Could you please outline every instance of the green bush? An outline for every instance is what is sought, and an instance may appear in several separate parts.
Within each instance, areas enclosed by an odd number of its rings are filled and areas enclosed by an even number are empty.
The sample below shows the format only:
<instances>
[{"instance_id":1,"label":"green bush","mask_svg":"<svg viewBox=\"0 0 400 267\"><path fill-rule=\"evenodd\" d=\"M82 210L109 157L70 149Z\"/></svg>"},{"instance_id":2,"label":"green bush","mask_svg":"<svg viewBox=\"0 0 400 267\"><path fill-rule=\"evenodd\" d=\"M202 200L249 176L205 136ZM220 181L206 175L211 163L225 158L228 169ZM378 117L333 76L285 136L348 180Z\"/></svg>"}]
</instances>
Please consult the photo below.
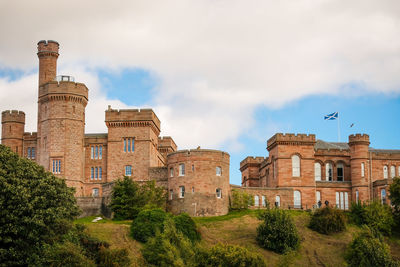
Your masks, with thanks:
<instances>
[{"instance_id":1,"label":"green bush","mask_svg":"<svg viewBox=\"0 0 400 267\"><path fill-rule=\"evenodd\" d=\"M217 267L221 266L240 267L265 267L266 265L261 255L253 253L242 247L238 246L231 245L217 244L209 250L203 249L198 249L198 253L196 255L196 267Z\"/></svg>"},{"instance_id":2,"label":"green bush","mask_svg":"<svg viewBox=\"0 0 400 267\"><path fill-rule=\"evenodd\" d=\"M246 192L235 189L233 189L229 198L230 210L243 210L248 209L248 207L253 205L254 201L253 197L247 193Z\"/></svg>"},{"instance_id":3,"label":"green bush","mask_svg":"<svg viewBox=\"0 0 400 267\"><path fill-rule=\"evenodd\" d=\"M395 219L397 231L399 231L400 233L400 177L396 177L393 179L393 183L390 185L389 190L389 194L390 192L389 198L392 204L393 206L394 204L394 209L393 214Z\"/></svg>"},{"instance_id":4,"label":"green bush","mask_svg":"<svg viewBox=\"0 0 400 267\"><path fill-rule=\"evenodd\" d=\"M156 186L155 181L150 181L140 184L125 176L123 179L118 179L113 187L112 196L110 207L114 214L114 219L118 220L135 219L142 210L147 209L161 208L161 209L165 210L166 204L166 192L164 188Z\"/></svg>"},{"instance_id":5,"label":"green bush","mask_svg":"<svg viewBox=\"0 0 400 267\"><path fill-rule=\"evenodd\" d=\"M101 247L99 252L98 265L100 267L126 267L131 266L131 262L126 249L107 249L103 247Z\"/></svg>"},{"instance_id":6,"label":"green bush","mask_svg":"<svg viewBox=\"0 0 400 267\"><path fill-rule=\"evenodd\" d=\"M136 219L134 219L131 225L131 236L135 239L141 242L146 242L150 237L154 237L157 232L162 232L164 227L164 222L168 214L164 211L160 209L153 209L151 210L144 210L139 213Z\"/></svg>"},{"instance_id":7,"label":"green bush","mask_svg":"<svg viewBox=\"0 0 400 267\"><path fill-rule=\"evenodd\" d=\"M298 233L291 216L288 211L277 209L268 209L260 213L258 217L262 222L257 228L257 236L256 240L261 247L280 253L284 253L290 250L294 250L298 248L300 241Z\"/></svg>"},{"instance_id":8,"label":"green bush","mask_svg":"<svg viewBox=\"0 0 400 267\"><path fill-rule=\"evenodd\" d=\"M358 203L352 204L350 212L350 216L353 222L359 225L366 225L370 227L374 228L380 232L385 235L391 235L391 230L395 223L392 212L390 206L382 204L378 201L374 201L370 204L362 203Z\"/></svg>"},{"instance_id":9,"label":"green bush","mask_svg":"<svg viewBox=\"0 0 400 267\"><path fill-rule=\"evenodd\" d=\"M195 249L192 243L181 233L176 230L173 220L171 218L167 218L165 222L164 231L163 233L158 232L154 237L149 238L148 242L144 244L141 250L143 258L144 258L148 266L155 266L168 267L172 266L176 267L191 266L195 266Z\"/></svg>"},{"instance_id":10,"label":"green bush","mask_svg":"<svg viewBox=\"0 0 400 267\"><path fill-rule=\"evenodd\" d=\"M197 227L195 222L194 221L188 214L184 213L181 214L173 217L176 229L193 242L198 241L201 239L200 233L197 231Z\"/></svg>"},{"instance_id":11,"label":"green bush","mask_svg":"<svg viewBox=\"0 0 400 267\"><path fill-rule=\"evenodd\" d=\"M320 233L324 234L328 234L341 232L345 230L346 226L346 217L343 211L335 208L330 208L329 206L321 208L315 211L312 215L309 226L312 229Z\"/></svg>"},{"instance_id":12,"label":"green bush","mask_svg":"<svg viewBox=\"0 0 400 267\"><path fill-rule=\"evenodd\" d=\"M399 263L393 260L390 253L390 249L388 245L384 243L382 238L375 233L379 233L365 226L364 229L350 244L348 248L346 253L345 258L348 263L350 267L356 267L360 266L367 267L383 266L392 267L399 266Z\"/></svg>"},{"instance_id":13,"label":"green bush","mask_svg":"<svg viewBox=\"0 0 400 267\"><path fill-rule=\"evenodd\" d=\"M45 246L44 250L44 254L42 260L42 266L50 266L55 267L70 266L83 267L96 266L95 262L91 259L85 256L85 252L82 247L72 242L66 241L67 242L58 243L51 245Z\"/></svg>"}]
</instances>

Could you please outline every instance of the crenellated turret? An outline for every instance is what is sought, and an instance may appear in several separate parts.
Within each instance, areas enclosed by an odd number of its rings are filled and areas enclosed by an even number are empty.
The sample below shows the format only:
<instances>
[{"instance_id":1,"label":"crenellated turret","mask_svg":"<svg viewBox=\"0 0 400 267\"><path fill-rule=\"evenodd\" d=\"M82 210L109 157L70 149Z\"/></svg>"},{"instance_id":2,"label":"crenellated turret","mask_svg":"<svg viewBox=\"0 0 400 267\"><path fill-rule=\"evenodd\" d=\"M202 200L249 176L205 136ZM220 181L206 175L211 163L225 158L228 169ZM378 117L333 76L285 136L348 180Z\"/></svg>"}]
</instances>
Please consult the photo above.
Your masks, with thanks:
<instances>
[{"instance_id":1,"label":"crenellated turret","mask_svg":"<svg viewBox=\"0 0 400 267\"><path fill-rule=\"evenodd\" d=\"M21 156L23 156L23 140L25 121L25 113L21 111L13 110L7 110L2 112L2 134L1 143L6 146L10 147L13 151L17 153Z\"/></svg>"}]
</instances>

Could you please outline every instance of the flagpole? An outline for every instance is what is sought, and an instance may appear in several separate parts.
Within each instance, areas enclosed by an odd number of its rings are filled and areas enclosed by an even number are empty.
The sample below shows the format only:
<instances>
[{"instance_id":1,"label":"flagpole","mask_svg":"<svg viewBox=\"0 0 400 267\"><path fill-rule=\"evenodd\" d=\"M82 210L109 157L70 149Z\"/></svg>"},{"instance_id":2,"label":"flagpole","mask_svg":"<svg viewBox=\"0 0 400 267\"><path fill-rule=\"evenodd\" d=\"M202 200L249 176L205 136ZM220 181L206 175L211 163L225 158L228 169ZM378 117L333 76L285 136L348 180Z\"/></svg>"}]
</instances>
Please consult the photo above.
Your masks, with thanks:
<instances>
[{"instance_id":1,"label":"flagpole","mask_svg":"<svg viewBox=\"0 0 400 267\"><path fill-rule=\"evenodd\" d=\"M338 142L340 142L340 122L339 121L340 119L338 114L338 121L337 119L338 123Z\"/></svg>"}]
</instances>

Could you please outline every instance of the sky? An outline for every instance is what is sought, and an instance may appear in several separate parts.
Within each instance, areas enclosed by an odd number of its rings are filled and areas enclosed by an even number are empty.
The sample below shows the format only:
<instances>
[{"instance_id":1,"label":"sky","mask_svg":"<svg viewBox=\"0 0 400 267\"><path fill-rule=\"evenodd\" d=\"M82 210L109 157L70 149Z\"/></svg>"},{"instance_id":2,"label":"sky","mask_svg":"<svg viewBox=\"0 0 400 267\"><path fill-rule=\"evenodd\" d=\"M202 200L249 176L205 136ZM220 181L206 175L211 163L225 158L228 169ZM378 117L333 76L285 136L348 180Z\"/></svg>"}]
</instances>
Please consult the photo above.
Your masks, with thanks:
<instances>
[{"instance_id":1,"label":"sky","mask_svg":"<svg viewBox=\"0 0 400 267\"><path fill-rule=\"evenodd\" d=\"M372 148L400 149L400 0L371 1L367 0L281 0L180 0L138 1L134 0L108 1L95 0L43 1L0 1L0 110L17 109L26 112L26 131L36 131L37 109L38 60L36 54L38 40L57 40L60 44L60 56L58 60L58 74L75 76L75 81L85 83L89 89L89 101L86 111L86 133L107 132L103 115L109 104L115 109L132 108L152 108L161 120L161 135L172 136L180 149L188 149L197 147L224 150L231 155L230 178L232 184L241 184L239 164L247 156L268 156L266 141L276 133L312 133L319 139L335 142L339 140L338 127L341 141L346 142L350 133L366 133L370 135ZM333 112L339 112L339 121L324 121L323 116Z\"/></svg>"}]
</instances>

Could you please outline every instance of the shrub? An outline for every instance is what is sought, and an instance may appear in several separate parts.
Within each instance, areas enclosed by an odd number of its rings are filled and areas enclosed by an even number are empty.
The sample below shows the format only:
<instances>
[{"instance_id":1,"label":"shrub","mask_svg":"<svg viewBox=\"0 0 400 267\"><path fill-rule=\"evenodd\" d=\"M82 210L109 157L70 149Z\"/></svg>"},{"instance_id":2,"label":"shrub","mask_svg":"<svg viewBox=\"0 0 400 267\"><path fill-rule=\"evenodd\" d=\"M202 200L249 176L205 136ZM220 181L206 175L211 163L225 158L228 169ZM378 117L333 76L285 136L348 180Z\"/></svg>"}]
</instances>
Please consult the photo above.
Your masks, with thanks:
<instances>
[{"instance_id":1,"label":"shrub","mask_svg":"<svg viewBox=\"0 0 400 267\"><path fill-rule=\"evenodd\" d=\"M247 193L242 191L236 190L238 189L233 189L229 198L230 208L230 210L243 210L248 209L248 207L253 205L254 201L253 197Z\"/></svg>"},{"instance_id":2,"label":"shrub","mask_svg":"<svg viewBox=\"0 0 400 267\"><path fill-rule=\"evenodd\" d=\"M179 267L188 266L195 266L195 253L193 245L184 235L176 230L173 220L171 218L167 218L165 222L164 232L162 233L158 232L154 237L149 238L148 242L144 244L143 248L141 250L143 256L148 266L159 266L164 267L175 266Z\"/></svg>"},{"instance_id":3,"label":"shrub","mask_svg":"<svg viewBox=\"0 0 400 267\"><path fill-rule=\"evenodd\" d=\"M72 221L79 213L74 194L74 189L67 187L64 179L59 179L52 174L44 170L44 168L25 158L21 158L6 147L0 144L0 262L6 266L25 265L38 265L43 253L43 247L48 244L52 244L58 241L63 235L69 231L72 226Z\"/></svg>"},{"instance_id":4,"label":"shrub","mask_svg":"<svg viewBox=\"0 0 400 267\"><path fill-rule=\"evenodd\" d=\"M394 204L394 210L393 214L395 219L397 230L400 230L400 177L396 177L393 179L393 183L390 185L389 190L390 193L389 198L392 204L393 206Z\"/></svg>"},{"instance_id":5,"label":"shrub","mask_svg":"<svg viewBox=\"0 0 400 267\"><path fill-rule=\"evenodd\" d=\"M176 230L180 232L190 240L193 242L197 241L201 239L200 234L197 230L196 224L193 220L188 214L184 213L181 214L173 217L174 222L175 224Z\"/></svg>"},{"instance_id":6,"label":"shrub","mask_svg":"<svg viewBox=\"0 0 400 267\"><path fill-rule=\"evenodd\" d=\"M127 177L122 178L124 179L118 179L113 187L112 196L110 207L114 214L114 218L118 220L129 219L135 219L142 210L147 209L160 208L165 210L166 202L166 191L161 187L156 186L155 181L150 181L140 184Z\"/></svg>"},{"instance_id":7,"label":"shrub","mask_svg":"<svg viewBox=\"0 0 400 267\"><path fill-rule=\"evenodd\" d=\"M162 232L164 227L164 222L167 216L166 212L160 209L153 209L151 210L144 210L140 212L136 219L132 221L131 228L131 236L135 239L142 242L146 242L150 237L154 237L157 232Z\"/></svg>"},{"instance_id":8,"label":"shrub","mask_svg":"<svg viewBox=\"0 0 400 267\"><path fill-rule=\"evenodd\" d=\"M126 249L107 249L103 247L102 247L99 252L98 265L100 267L125 267L131 266L131 262Z\"/></svg>"},{"instance_id":9,"label":"shrub","mask_svg":"<svg viewBox=\"0 0 400 267\"><path fill-rule=\"evenodd\" d=\"M329 206L322 208L315 211L312 215L309 227L314 230L320 233L324 234L328 234L341 232L345 230L346 226L346 217L343 211L335 208L330 208Z\"/></svg>"},{"instance_id":10,"label":"shrub","mask_svg":"<svg viewBox=\"0 0 400 267\"><path fill-rule=\"evenodd\" d=\"M45 246L44 251L45 252L43 256L41 265L46 266L70 266L83 267L96 266L95 262L91 259L85 256L85 253L81 246L71 242L67 241L66 242L58 243L50 246L50 245Z\"/></svg>"},{"instance_id":11,"label":"shrub","mask_svg":"<svg viewBox=\"0 0 400 267\"><path fill-rule=\"evenodd\" d=\"M208 251L204 249L200 249L196 256L196 266L201 267L217 267L221 266L240 267L265 267L266 265L261 255L254 253L250 252L246 249L242 247L238 246L231 245L217 244Z\"/></svg>"},{"instance_id":12,"label":"shrub","mask_svg":"<svg viewBox=\"0 0 400 267\"><path fill-rule=\"evenodd\" d=\"M382 241L384 240L371 229L365 226L364 229L350 244L346 253L345 258L349 265L356 267L361 266L366 267L385 266L392 267L399 266L398 262L396 262L392 259L389 246Z\"/></svg>"},{"instance_id":13,"label":"shrub","mask_svg":"<svg viewBox=\"0 0 400 267\"><path fill-rule=\"evenodd\" d=\"M258 217L262 222L257 228L257 236L256 240L261 247L269 249L279 253L283 253L293 249L295 249L299 246L300 240L297 230L291 217L288 211L277 209L270 209L261 212Z\"/></svg>"},{"instance_id":14,"label":"shrub","mask_svg":"<svg viewBox=\"0 0 400 267\"><path fill-rule=\"evenodd\" d=\"M350 212L350 216L352 219L352 221L359 225L366 225L370 227L374 228L380 232L385 235L391 235L391 230L395 223L394 220L391 208L387 205L384 205L377 201L374 201L369 204L363 203L352 204Z\"/></svg>"}]
</instances>

